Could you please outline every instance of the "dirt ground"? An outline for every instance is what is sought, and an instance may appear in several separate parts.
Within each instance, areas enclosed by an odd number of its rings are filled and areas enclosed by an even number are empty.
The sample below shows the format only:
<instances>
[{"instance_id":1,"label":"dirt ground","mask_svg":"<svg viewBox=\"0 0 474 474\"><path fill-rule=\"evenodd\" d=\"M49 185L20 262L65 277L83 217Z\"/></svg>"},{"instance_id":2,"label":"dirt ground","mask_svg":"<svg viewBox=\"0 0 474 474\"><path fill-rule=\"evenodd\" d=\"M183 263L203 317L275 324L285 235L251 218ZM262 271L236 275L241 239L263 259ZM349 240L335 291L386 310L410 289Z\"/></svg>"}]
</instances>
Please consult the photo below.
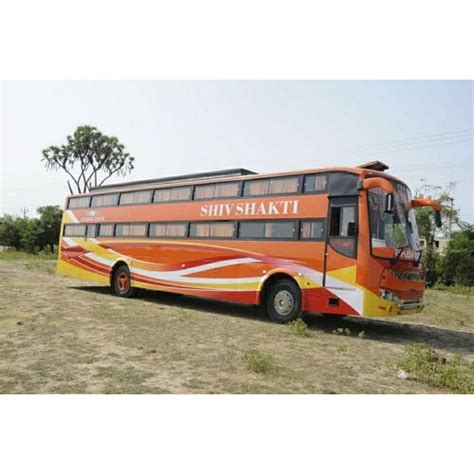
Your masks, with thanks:
<instances>
[{"instance_id":1,"label":"dirt ground","mask_svg":"<svg viewBox=\"0 0 474 474\"><path fill-rule=\"evenodd\" d=\"M466 363L474 361L474 296L438 291L427 291L428 306L425 313L382 320L359 318L334 318L312 315L304 316L311 337L295 334L288 326L276 325L260 318L254 308L155 292L143 292L135 299L122 299L112 296L108 288L69 279L55 274L53 260L0 260L0 393L450 393L447 389L430 386L411 377L403 381L396 376L406 345L422 342L448 358L460 353ZM243 356L250 348L271 357L278 370L259 373L248 367Z\"/></svg>"}]
</instances>

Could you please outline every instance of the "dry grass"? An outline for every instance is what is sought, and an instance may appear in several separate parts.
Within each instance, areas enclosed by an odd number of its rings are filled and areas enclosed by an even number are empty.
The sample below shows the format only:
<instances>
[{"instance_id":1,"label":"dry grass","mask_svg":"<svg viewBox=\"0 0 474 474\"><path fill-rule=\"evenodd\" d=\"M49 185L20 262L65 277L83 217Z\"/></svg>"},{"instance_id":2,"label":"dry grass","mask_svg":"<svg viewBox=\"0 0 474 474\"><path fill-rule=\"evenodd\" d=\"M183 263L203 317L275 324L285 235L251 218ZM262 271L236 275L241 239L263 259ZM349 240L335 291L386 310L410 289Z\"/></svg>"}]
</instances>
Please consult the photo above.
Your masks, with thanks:
<instances>
[{"instance_id":1,"label":"dry grass","mask_svg":"<svg viewBox=\"0 0 474 474\"><path fill-rule=\"evenodd\" d=\"M463 356L461 367L472 362L474 347L474 300L472 296L429 291L427 297L431 304L423 314L380 321L361 318L327 318L315 315L304 316L305 323L290 327L273 324L259 318L256 309L154 292L142 292L138 298L128 300L113 297L107 288L75 281L54 274L54 261L37 259L19 260L0 260L0 393L450 393L450 387L432 385L421 378L397 379L397 372L404 359L404 347L421 342L451 360L457 353ZM271 365L272 369L256 370L254 367Z\"/></svg>"}]
</instances>

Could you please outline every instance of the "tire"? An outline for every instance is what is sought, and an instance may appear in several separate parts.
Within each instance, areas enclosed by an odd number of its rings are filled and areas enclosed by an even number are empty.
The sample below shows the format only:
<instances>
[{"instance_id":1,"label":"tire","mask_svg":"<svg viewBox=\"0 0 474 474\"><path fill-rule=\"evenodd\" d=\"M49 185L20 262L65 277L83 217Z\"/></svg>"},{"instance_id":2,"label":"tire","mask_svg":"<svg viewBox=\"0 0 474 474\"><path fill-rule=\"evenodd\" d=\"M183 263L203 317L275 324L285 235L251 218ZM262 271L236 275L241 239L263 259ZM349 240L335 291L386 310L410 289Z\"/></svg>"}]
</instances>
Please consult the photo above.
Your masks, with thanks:
<instances>
[{"instance_id":1,"label":"tire","mask_svg":"<svg viewBox=\"0 0 474 474\"><path fill-rule=\"evenodd\" d=\"M133 288L131 284L131 276L129 267L125 264L122 264L114 271L112 281L112 288L115 294L120 297L133 297L136 293L136 288Z\"/></svg>"},{"instance_id":2,"label":"tire","mask_svg":"<svg viewBox=\"0 0 474 474\"><path fill-rule=\"evenodd\" d=\"M266 313L271 320L278 323L287 323L298 318L301 314L301 291L297 284L293 280L283 279L275 282L269 289L266 294L265 300L263 304Z\"/></svg>"}]
</instances>

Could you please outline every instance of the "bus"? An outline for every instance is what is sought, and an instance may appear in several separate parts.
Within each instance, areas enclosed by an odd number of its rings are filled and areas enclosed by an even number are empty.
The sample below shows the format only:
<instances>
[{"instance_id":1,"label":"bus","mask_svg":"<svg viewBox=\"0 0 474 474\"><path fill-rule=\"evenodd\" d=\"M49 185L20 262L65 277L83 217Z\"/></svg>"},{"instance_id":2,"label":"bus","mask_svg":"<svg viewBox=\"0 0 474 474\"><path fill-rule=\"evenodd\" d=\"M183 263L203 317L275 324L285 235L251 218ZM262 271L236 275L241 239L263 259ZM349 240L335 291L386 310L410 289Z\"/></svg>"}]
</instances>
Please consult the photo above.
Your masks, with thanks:
<instances>
[{"instance_id":1,"label":"bus","mask_svg":"<svg viewBox=\"0 0 474 474\"><path fill-rule=\"evenodd\" d=\"M433 208L439 226L441 205L430 199L412 199L408 185L386 173L388 166L377 161L354 167L333 167L266 174L259 174L242 168L109 185L93 188L88 193L67 196L64 209L57 269L60 274L106 285L119 297L131 297L141 288L260 306L268 317L275 322L286 323L299 317L303 312L372 317L392 316L422 311L425 278L414 208L425 205Z\"/></svg>"}]
</instances>

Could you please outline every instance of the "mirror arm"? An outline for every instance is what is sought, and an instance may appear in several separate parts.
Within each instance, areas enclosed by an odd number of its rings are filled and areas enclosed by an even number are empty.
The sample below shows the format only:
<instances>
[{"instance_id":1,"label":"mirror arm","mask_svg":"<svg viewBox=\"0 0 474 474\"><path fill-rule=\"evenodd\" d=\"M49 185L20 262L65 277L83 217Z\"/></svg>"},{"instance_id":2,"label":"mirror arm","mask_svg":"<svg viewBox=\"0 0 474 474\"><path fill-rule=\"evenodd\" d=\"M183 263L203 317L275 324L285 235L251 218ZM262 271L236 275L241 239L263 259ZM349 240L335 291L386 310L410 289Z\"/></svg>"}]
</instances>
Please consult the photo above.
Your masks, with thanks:
<instances>
[{"instance_id":1,"label":"mirror arm","mask_svg":"<svg viewBox=\"0 0 474 474\"><path fill-rule=\"evenodd\" d=\"M387 179L380 177L374 177L370 178L367 178L359 181L358 186L358 190L364 189L366 190L374 188L380 188L384 189L388 193L394 193L395 191L393 186Z\"/></svg>"},{"instance_id":2,"label":"mirror arm","mask_svg":"<svg viewBox=\"0 0 474 474\"><path fill-rule=\"evenodd\" d=\"M437 201L425 198L416 198L411 200L411 207L415 208L416 207L426 207L426 206L430 207L434 210L437 211L441 211L444 207L439 203Z\"/></svg>"}]
</instances>

